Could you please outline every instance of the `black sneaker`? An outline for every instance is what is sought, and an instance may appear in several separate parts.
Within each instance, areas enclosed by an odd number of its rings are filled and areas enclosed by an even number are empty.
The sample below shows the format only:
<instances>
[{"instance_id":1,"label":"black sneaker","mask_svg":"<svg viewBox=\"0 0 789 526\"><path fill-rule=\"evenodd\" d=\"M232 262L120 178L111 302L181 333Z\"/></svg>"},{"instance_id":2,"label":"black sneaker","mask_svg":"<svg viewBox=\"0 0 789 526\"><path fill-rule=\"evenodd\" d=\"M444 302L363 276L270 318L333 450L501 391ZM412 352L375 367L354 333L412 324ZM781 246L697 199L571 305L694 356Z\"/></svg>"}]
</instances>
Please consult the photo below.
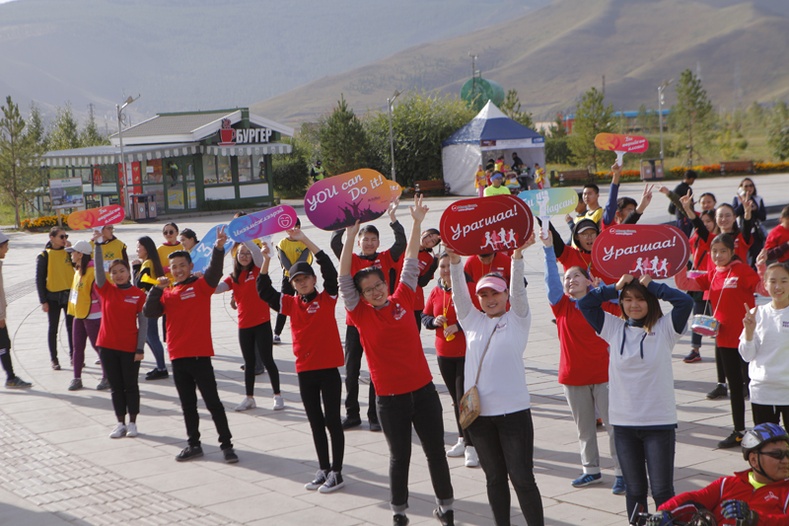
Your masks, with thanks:
<instances>
[{"instance_id":1,"label":"black sneaker","mask_svg":"<svg viewBox=\"0 0 789 526\"><path fill-rule=\"evenodd\" d=\"M369 424L369 430L372 432L379 432L383 429L382 428L379 422L375 421L370 421Z\"/></svg>"},{"instance_id":2,"label":"black sneaker","mask_svg":"<svg viewBox=\"0 0 789 526\"><path fill-rule=\"evenodd\" d=\"M31 383L27 382L16 376L12 378L7 380L4 387L11 389L26 389L32 387Z\"/></svg>"},{"instance_id":3,"label":"black sneaker","mask_svg":"<svg viewBox=\"0 0 789 526\"><path fill-rule=\"evenodd\" d=\"M728 390L726 385L718 383L715 388L706 395L707 399L713 400L724 397L728 396Z\"/></svg>"},{"instance_id":4,"label":"black sneaker","mask_svg":"<svg viewBox=\"0 0 789 526\"><path fill-rule=\"evenodd\" d=\"M404 514L396 514L394 515L393 516L393 526L407 526L410 522L406 515Z\"/></svg>"},{"instance_id":5,"label":"black sneaker","mask_svg":"<svg viewBox=\"0 0 789 526\"><path fill-rule=\"evenodd\" d=\"M169 373L168 373L167 369L153 369L146 374L145 379L148 381L152 380L165 379L169 377Z\"/></svg>"},{"instance_id":6,"label":"black sneaker","mask_svg":"<svg viewBox=\"0 0 789 526\"><path fill-rule=\"evenodd\" d=\"M317 490L322 487L327 480L328 476L328 471L318 470L316 473L315 478L310 482L304 485L304 488L308 490Z\"/></svg>"},{"instance_id":7,"label":"black sneaker","mask_svg":"<svg viewBox=\"0 0 789 526\"><path fill-rule=\"evenodd\" d=\"M331 471L328 475L326 482L317 490L321 493L330 493L340 489L344 487L344 482L342 476L340 472Z\"/></svg>"},{"instance_id":8,"label":"black sneaker","mask_svg":"<svg viewBox=\"0 0 789 526\"><path fill-rule=\"evenodd\" d=\"M348 429L360 426L362 422L359 417L345 417L342 421L342 429Z\"/></svg>"},{"instance_id":9,"label":"black sneaker","mask_svg":"<svg viewBox=\"0 0 789 526\"><path fill-rule=\"evenodd\" d=\"M454 526L454 510L446 510L443 514L440 510L440 508L433 509L433 516L444 526Z\"/></svg>"},{"instance_id":10,"label":"black sneaker","mask_svg":"<svg viewBox=\"0 0 789 526\"><path fill-rule=\"evenodd\" d=\"M719 442L717 445L718 448L723 449L738 447L740 446L743 438L743 434L735 430L725 439Z\"/></svg>"},{"instance_id":11,"label":"black sneaker","mask_svg":"<svg viewBox=\"0 0 789 526\"><path fill-rule=\"evenodd\" d=\"M195 458L202 457L204 454L201 446L188 446L185 448L175 457L177 461L181 462L191 460Z\"/></svg>"},{"instance_id":12,"label":"black sneaker","mask_svg":"<svg viewBox=\"0 0 789 526\"><path fill-rule=\"evenodd\" d=\"M223 449L224 461L229 464L239 463L239 459L233 448ZM202 455L202 450L201 453Z\"/></svg>"},{"instance_id":13,"label":"black sneaker","mask_svg":"<svg viewBox=\"0 0 789 526\"><path fill-rule=\"evenodd\" d=\"M62 370L61 369L61 367L58 361L59 360L52 360L51 363L51 368L56 371Z\"/></svg>"}]
</instances>

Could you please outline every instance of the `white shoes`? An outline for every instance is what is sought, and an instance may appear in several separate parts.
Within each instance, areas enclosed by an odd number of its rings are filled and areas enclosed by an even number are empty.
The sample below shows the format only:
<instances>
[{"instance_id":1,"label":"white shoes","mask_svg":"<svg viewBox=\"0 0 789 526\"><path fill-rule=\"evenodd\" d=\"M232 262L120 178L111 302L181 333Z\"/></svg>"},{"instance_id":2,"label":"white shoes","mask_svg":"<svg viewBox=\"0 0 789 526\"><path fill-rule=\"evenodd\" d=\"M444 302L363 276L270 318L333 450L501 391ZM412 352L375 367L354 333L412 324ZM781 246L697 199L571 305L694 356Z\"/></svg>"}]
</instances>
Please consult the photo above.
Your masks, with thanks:
<instances>
[{"instance_id":1,"label":"white shoes","mask_svg":"<svg viewBox=\"0 0 789 526\"><path fill-rule=\"evenodd\" d=\"M235 411L244 411L256 408L256 403L254 398L250 398L246 397L237 407L236 405Z\"/></svg>"},{"instance_id":2,"label":"white shoes","mask_svg":"<svg viewBox=\"0 0 789 526\"><path fill-rule=\"evenodd\" d=\"M124 424L119 422L115 427L111 433L109 434L109 438L115 439L123 437L127 435L127 428Z\"/></svg>"},{"instance_id":3,"label":"white shoes","mask_svg":"<svg viewBox=\"0 0 789 526\"><path fill-rule=\"evenodd\" d=\"M285 407L284 398L280 395L275 395L274 397L274 401L273 410L283 410Z\"/></svg>"},{"instance_id":4,"label":"white shoes","mask_svg":"<svg viewBox=\"0 0 789 526\"><path fill-rule=\"evenodd\" d=\"M138 432L136 424L137 423L131 422L127 425L126 437L136 437L138 436Z\"/></svg>"},{"instance_id":5,"label":"white shoes","mask_svg":"<svg viewBox=\"0 0 789 526\"><path fill-rule=\"evenodd\" d=\"M471 446L465 447L465 467L479 467L479 459L475 447Z\"/></svg>"},{"instance_id":6,"label":"white shoes","mask_svg":"<svg viewBox=\"0 0 789 526\"><path fill-rule=\"evenodd\" d=\"M460 436L457 443L453 446L446 452L446 456L451 458L455 457L459 457L463 456L466 449L464 438Z\"/></svg>"}]
</instances>

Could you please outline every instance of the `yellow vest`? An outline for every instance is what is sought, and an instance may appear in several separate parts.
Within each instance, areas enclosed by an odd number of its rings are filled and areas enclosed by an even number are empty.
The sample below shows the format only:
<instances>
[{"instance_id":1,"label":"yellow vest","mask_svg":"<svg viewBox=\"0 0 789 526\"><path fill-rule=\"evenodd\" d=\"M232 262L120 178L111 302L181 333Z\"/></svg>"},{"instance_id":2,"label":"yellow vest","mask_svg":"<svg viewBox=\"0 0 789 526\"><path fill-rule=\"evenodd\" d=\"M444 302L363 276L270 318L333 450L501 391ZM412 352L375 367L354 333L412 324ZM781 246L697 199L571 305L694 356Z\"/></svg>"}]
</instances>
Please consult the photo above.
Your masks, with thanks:
<instances>
[{"instance_id":1,"label":"yellow vest","mask_svg":"<svg viewBox=\"0 0 789 526\"><path fill-rule=\"evenodd\" d=\"M169 261L168 256L172 253L179 250L184 250L183 245L179 243L175 245L165 245L163 244L157 247L157 252L159 256L162 267L169 270ZM172 280L172 275L170 272L166 272L166 276Z\"/></svg>"},{"instance_id":2,"label":"yellow vest","mask_svg":"<svg viewBox=\"0 0 789 526\"><path fill-rule=\"evenodd\" d=\"M85 319L90 314L91 304L91 294L92 288L95 278L95 270L92 265L86 269L84 277L78 272L74 273L67 310L68 314L80 319Z\"/></svg>"},{"instance_id":3,"label":"yellow vest","mask_svg":"<svg viewBox=\"0 0 789 526\"><path fill-rule=\"evenodd\" d=\"M303 252L308 250L305 244L300 241L291 240L287 238L284 238L278 243L277 248L284 253L288 260L295 264L299 259L303 253ZM306 260L311 265L314 258L310 252ZM289 277L289 268L283 269L285 277Z\"/></svg>"},{"instance_id":4,"label":"yellow vest","mask_svg":"<svg viewBox=\"0 0 789 526\"><path fill-rule=\"evenodd\" d=\"M50 248L45 250L48 255L46 289L50 292L59 292L67 290L71 287L72 281L74 274L74 269L71 261L70 254L63 249L58 250Z\"/></svg>"}]
</instances>

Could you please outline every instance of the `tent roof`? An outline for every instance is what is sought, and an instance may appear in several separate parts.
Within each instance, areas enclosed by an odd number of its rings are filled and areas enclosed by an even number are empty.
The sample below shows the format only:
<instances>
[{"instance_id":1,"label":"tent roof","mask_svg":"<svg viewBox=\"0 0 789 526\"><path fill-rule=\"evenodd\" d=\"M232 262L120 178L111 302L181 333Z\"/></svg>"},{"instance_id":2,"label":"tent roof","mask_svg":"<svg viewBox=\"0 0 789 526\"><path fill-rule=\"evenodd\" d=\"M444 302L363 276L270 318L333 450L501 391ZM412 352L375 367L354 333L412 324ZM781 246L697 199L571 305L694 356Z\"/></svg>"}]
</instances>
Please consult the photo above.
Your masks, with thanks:
<instances>
[{"instance_id":1,"label":"tent roof","mask_svg":"<svg viewBox=\"0 0 789 526\"><path fill-rule=\"evenodd\" d=\"M469 123L458 130L442 143L442 147L454 144L473 143L478 144L482 141L531 139L542 138L540 134L520 124L506 116L496 105L489 101L485 106Z\"/></svg>"}]
</instances>

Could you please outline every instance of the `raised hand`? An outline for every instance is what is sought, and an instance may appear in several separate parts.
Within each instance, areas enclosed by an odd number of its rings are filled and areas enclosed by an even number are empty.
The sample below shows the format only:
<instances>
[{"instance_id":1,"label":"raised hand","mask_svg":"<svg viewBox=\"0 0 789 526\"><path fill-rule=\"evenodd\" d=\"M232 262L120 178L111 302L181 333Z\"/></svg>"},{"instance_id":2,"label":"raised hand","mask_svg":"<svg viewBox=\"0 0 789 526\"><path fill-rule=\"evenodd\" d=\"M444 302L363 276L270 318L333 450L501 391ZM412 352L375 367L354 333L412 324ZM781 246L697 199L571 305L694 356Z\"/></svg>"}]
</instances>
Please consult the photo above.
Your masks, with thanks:
<instances>
[{"instance_id":1,"label":"raised hand","mask_svg":"<svg viewBox=\"0 0 789 526\"><path fill-rule=\"evenodd\" d=\"M693 206L693 200L692 191L693 190L689 189L686 195L679 198L679 199L682 204L684 209L688 212L691 217L694 213Z\"/></svg>"},{"instance_id":2,"label":"raised hand","mask_svg":"<svg viewBox=\"0 0 789 526\"><path fill-rule=\"evenodd\" d=\"M616 284L615 289L619 291L620 291L628 284L634 280L633 276L629 274L625 274L620 277L620 278Z\"/></svg>"},{"instance_id":3,"label":"raised hand","mask_svg":"<svg viewBox=\"0 0 789 526\"><path fill-rule=\"evenodd\" d=\"M743 320L743 326L745 330L747 340L751 340L756 327L755 308L751 309L747 304L744 304L745 310L745 314Z\"/></svg>"},{"instance_id":4,"label":"raised hand","mask_svg":"<svg viewBox=\"0 0 789 526\"><path fill-rule=\"evenodd\" d=\"M271 251L269 247L268 243L263 243L261 248L260 250L262 257L263 255L264 260L270 260L271 258Z\"/></svg>"},{"instance_id":5,"label":"raised hand","mask_svg":"<svg viewBox=\"0 0 789 526\"><path fill-rule=\"evenodd\" d=\"M286 233L289 238L293 240L299 241L303 241L305 235L300 228L296 227L296 228L286 230Z\"/></svg>"},{"instance_id":6,"label":"raised hand","mask_svg":"<svg viewBox=\"0 0 789 526\"><path fill-rule=\"evenodd\" d=\"M424 219L429 209L426 205L423 204L423 196L420 194L414 196L414 205L410 207L410 212L413 220L421 223Z\"/></svg>"},{"instance_id":7,"label":"raised hand","mask_svg":"<svg viewBox=\"0 0 789 526\"><path fill-rule=\"evenodd\" d=\"M451 248L447 245L445 245L444 250L448 255L450 259L450 263L455 264L460 263L461 261L461 257Z\"/></svg>"},{"instance_id":8,"label":"raised hand","mask_svg":"<svg viewBox=\"0 0 789 526\"><path fill-rule=\"evenodd\" d=\"M214 247L223 249L228 237L225 231L225 225L221 225L217 227L217 237Z\"/></svg>"},{"instance_id":9,"label":"raised hand","mask_svg":"<svg viewBox=\"0 0 789 526\"><path fill-rule=\"evenodd\" d=\"M396 212L400 202L399 198L395 198L390 204L387 210L391 223L397 222L396 216Z\"/></svg>"},{"instance_id":10,"label":"raised hand","mask_svg":"<svg viewBox=\"0 0 789 526\"><path fill-rule=\"evenodd\" d=\"M640 283L645 287L649 286L648 285L652 280L652 276L648 274L644 274L639 277L639 283Z\"/></svg>"},{"instance_id":11,"label":"raised hand","mask_svg":"<svg viewBox=\"0 0 789 526\"><path fill-rule=\"evenodd\" d=\"M360 227L360 222L357 220L353 225L346 227L346 243L352 243L359 231Z\"/></svg>"}]
</instances>

